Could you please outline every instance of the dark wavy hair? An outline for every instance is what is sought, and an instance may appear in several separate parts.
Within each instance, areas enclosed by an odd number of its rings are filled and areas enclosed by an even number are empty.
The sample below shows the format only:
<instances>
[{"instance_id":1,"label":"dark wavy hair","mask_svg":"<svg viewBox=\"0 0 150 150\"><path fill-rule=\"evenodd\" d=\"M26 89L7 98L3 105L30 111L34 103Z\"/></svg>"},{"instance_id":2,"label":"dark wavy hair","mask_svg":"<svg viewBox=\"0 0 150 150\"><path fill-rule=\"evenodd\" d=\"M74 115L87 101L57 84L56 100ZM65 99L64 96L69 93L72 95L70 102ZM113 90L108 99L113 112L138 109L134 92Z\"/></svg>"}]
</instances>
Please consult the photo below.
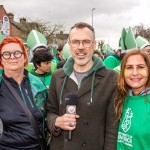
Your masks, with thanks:
<instances>
[{"instance_id":1,"label":"dark wavy hair","mask_svg":"<svg viewBox=\"0 0 150 150\"><path fill-rule=\"evenodd\" d=\"M51 52L48 52L46 48L44 49L35 51L34 55L33 56L33 63L36 69L37 69L37 65L39 65L40 67L41 63L41 62L52 61L53 57L50 53Z\"/></svg>"}]
</instances>

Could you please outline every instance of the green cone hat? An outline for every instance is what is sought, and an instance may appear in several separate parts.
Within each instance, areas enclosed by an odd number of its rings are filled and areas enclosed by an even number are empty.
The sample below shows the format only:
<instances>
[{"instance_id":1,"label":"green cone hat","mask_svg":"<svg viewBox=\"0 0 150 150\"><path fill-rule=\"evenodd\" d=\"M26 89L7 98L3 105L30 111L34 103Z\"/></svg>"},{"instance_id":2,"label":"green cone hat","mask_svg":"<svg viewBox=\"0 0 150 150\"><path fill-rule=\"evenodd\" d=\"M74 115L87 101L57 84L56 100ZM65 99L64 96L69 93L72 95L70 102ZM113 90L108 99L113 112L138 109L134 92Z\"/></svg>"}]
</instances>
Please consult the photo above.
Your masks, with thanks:
<instances>
[{"instance_id":1,"label":"green cone hat","mask_svg":"<svg viewBox=\"0 0 150 150\"><path fill-rule=\"evenodd\" d=\"M50 50L50 53L55 57L56 57L58 53L56 48L52 47Z\"/></svg>"},{"instance_id":2,"label":"green cone hat","mask_svg":"<svg viewBox=\"0 0 150 150\"><path fill-rule=\"evenodd\" d=\"M37 47L42 46L48 47L47 46L47 41L44 35L41 33L35 30L32 30L29 34L27 38L27 46L29 47L30 51L34 51Z\"/></svg>"},{"instance_id":3,"label":"green cone hat","mask_svg":"<svg viewBox=\"0 0 150 150\"><path fill-rule=\"evenodd\" d=\"M71 54L68 43L66 43L63 48L63 59L66 60L71 56Z\"/></svg>"},{"instance_id":4,"label":"green cone hat","mask_svg":"<svg viewBox=\"0 0 150 150\"><path fill-rule=\"evenodd\" d=\"M126 37L125 42L126 47L127 51L129 49L137 48L136 39L135 41L135 36L134 35L131 27L129 27Z\"/></svg>"},{"instance_id":5,"label":"green cone hat","mask_svg":"<svg viewBox=\"0 0 150 150\"><path fill-rule=\"evenodd\" d=\"M103 44L102 49L102 53L106 53L106 55L107 55L112 52L113 52L113 51L108 44Z\"/></svg>"},{"instance_id":6,"label":"green cone hat","mask_svg":"<svg viewBox=\"0 0 150 150\"><path fill-rule=\"evenodd\" d=\"M3 34L0 32L0 44L4 38L5 38Z\"/></svg>"},{"instance_id":7,"label":"green cone hat","mask_svg":"<svg viewBox=\"0 0 150 150\"><path fill-rule=\"evenodd\" d=\"M136 39L137 44L138 48L144 48L145 46L150 45L150 44L147 39L143 38L142 36L138 36Z\"/></svg>"},{"instance_id":8,"label":"green cone hat","mask_svg":"<svg viewBox=\"0 0 150 150\"><path fill-rule=\"evenodd\" d=\"M125 29L124 27L122 30L121 37L119 42L120 42L119 46L121 47L121 50L126 50L127 49L125 43L126 38L127 34L126 30Z\"/></svg>"}]
</instances>

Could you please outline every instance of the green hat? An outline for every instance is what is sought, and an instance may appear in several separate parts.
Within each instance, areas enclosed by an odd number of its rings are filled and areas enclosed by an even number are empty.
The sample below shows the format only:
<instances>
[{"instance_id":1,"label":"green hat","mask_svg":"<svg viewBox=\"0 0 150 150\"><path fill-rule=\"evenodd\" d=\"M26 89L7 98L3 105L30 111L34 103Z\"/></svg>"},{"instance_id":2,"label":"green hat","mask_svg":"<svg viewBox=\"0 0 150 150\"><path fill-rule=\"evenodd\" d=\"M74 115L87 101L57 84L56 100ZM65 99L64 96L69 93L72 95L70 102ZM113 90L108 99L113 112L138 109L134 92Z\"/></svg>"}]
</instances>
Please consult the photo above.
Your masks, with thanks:
<instances>
[{"instance_id":1,"label":"green hat","mask_svg":"<svg viewBox=\"0 0 150 150\"><path fill-rule=\"evenodd\" d=\"M136 39L137 44L138 48L144 48L146 46L150 45L150 42L149 44L148 40L141 36L138 36Z\"/></svg>"},{"instance_id":2,"label":"green hat","mask_svg":"<svg viewBox=\"0 0 150 150\"><path fill-rule=\"evenodd\" d=\"M103 54L105 51L106 55L107 55L112 52L113 52L113 51L109 45L107 44L103 44L102 49Z\"/></svg>"},{"instance_id":3,"label":"green hat","mask_svg":"<svg viewBox=\"0 0 150 150\"><path fill-rule=\"evenodd\" d=\"M63 52L63 59L66 60L71 56L71 54L68 43L67 42L64 46L62 52L63 50L62 54Z\"/></svg>"},{"instance_id":4,"label":"green hat","mask_svg":"<svg viewBox=\"0 0 150 150\"><path fill-rule=\"evenodd\" d=\"M50 53L55 57L56 57L58 53L56 48L52 47L51 46Z\"/></svg>"},{"instance_id":5,"label":"green hat","mask_svg":"<svg viewBox=\"0 0 150 150\"><path fill-rule=\"evenodd\" d=\"M2 42L5 37L4 36L0 31L0 44Z\"/></svg>"},{"instance_id":6,"label":"green hat","mask_svg":"<svg viewBox=\"0 0 150 150\"><path fill-rule=\"evenodd\" d=\"M127 50L130 49L137 48L136 39L135 41L135 36L134 35L131 27L129 27L128 30L125 41L126 48Z\"/></svg>"},{"instance_id":7,"label":"green hat","mask_svg":"<svg viewBox=\"0 0 150 150\"><path fill-rule=\"evenodd\" d=\"M121 37L119 43L120 48L121 46L121 50L126 50L125 40L127 35L127 33L124 27L122 30Z\"/></svg>"},{"instance_id":8,"label":"green hat","mask_svg":"<svg viewBox=\"0 0 150 150\"><path fill-rule=\"evenodd\" d=\"M29 47L30 51L34 51L37 47L42 46L47 47L47 41L44 35L41 33L35 30L32 30L29 34L27 38L27 46Z\"/></svg>"}]
</instances>

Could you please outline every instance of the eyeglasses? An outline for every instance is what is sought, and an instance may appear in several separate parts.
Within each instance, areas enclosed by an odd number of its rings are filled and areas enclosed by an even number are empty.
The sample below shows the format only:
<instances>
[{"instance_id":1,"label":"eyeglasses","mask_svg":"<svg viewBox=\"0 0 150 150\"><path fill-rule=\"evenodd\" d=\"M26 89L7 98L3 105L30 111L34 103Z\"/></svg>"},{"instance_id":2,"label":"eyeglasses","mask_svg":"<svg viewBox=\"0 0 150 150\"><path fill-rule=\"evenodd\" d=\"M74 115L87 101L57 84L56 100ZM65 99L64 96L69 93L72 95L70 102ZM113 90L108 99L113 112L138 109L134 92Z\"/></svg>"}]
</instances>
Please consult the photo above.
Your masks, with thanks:
<instances>
[{"instance_id":1,"label":"eyeglasses","mask_svg":"<svg viewBox=\"0 0 150 150\"><path fill-rule=\"evenodd\" d=\"M9 52L7 51L2 53L1 56L5 59L10 59L12 54L14 54L12 55L16 58L20 58L22 55L24 53L18 50L17 50L13 52Z\"/></svg>"},{"instance_id":2,"label":"eyeglasses","mask_svg":"<svg viewBox=\"0 0 150 150\"><path fill-rule=\"evenodd\" d=\"M91 47L92 43L95 43L93 41L89 40L74 40L70 41L71 46L75 48L79 46L80 44L81 42L82 44L85 48L87 48Z\"/></svg>"}]
</instances>

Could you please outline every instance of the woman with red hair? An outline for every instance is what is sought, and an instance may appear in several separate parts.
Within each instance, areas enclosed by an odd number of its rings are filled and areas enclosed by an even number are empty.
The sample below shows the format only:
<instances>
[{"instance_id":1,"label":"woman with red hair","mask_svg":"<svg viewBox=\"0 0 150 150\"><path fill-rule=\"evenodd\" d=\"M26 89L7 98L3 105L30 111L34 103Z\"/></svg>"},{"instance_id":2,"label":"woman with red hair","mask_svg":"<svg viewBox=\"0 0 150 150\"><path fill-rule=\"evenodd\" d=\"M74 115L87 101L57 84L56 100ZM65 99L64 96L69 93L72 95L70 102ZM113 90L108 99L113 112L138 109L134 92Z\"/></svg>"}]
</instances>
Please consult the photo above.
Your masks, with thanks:
<instances>
[{"instance_id":1,"label":"woman with red hair","mask_svg":"<svg viewBox=\"0 0 150 150\"><path fill-rule=\"evenodd\" d=\"M44 140L45 114L45 104L47 97L47 89L39 78L34 76L26 71L24 67L28 65L28 58L26 50L22 42L19 38L15 37L6 37L0 45L0 65L3 69L2 76L0 76L0 117L3 127L3 131L0 137L0 149L12 149L10 150L23 149L32 150L34 149L39 150L43 150L45 146Z\"/></svg>"}]
</instances>

